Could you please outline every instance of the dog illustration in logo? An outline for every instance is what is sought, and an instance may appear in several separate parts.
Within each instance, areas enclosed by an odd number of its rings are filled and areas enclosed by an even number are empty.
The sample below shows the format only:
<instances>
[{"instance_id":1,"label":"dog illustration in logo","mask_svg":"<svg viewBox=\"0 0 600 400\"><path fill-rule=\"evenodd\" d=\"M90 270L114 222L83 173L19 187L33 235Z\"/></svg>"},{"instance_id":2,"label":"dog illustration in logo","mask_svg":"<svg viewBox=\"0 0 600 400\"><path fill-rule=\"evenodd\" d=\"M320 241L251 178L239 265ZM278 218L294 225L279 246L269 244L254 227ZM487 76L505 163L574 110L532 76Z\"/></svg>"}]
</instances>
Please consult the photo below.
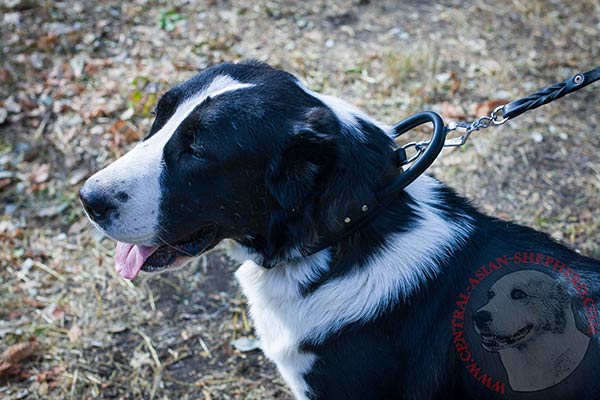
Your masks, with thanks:
<instances>
[{"instance_id":1,"label":"dog illustration in logo","mask_svg":"<svg viewBox=\"0 0 600 400\"><path fill-rule=\"evenodd\" d=\"M505 275L493 284L488 292L488 302L476 311L474 318L475 331L480 335L484 349L491 352L498 352L507 374L510 386L515 391L531 392L546 389L566 379L582 361L588 348L589 338L577 329L569 295L564 288L547 274L533 270L522 270Z\"/></svg>"}]
</instances>

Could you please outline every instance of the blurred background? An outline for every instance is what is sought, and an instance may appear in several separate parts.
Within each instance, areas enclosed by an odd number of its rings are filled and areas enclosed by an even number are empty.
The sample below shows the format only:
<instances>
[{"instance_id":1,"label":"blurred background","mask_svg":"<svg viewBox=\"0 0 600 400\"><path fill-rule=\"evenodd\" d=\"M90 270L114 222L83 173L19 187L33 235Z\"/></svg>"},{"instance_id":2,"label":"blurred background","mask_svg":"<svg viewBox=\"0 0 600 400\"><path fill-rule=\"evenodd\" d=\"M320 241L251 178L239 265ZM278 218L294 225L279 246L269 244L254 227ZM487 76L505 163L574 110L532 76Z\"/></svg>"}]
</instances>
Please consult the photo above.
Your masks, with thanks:
<instances>
[{"instance_id":1,"label":"blurred background","mask_svg":"<svg viewBox=\"0 0 600 400\"><path fill-rule=\"evenodd\" d=\"M275 369L257 349L243 299L231 273L235 268L218 249L184 270L126 281L115 274L112 258L114 243L94 230L85 219L75 194L86 177L126 152L148 131L157 99L169 88L216 62L257 58L295 74L311 89L341 97L390 125L424 108L440 112L446 120L470 120L507 101L600 65L600 1L483 0L465 1L265 1L181 0L85 1L0 0L0 399L292 399ZM586 255L600 258L600 85L596 85L524 115L502 127L475 133L466 147L444 152L431 171L485 212L539 229Z\"/></svg>"}]
</instances>

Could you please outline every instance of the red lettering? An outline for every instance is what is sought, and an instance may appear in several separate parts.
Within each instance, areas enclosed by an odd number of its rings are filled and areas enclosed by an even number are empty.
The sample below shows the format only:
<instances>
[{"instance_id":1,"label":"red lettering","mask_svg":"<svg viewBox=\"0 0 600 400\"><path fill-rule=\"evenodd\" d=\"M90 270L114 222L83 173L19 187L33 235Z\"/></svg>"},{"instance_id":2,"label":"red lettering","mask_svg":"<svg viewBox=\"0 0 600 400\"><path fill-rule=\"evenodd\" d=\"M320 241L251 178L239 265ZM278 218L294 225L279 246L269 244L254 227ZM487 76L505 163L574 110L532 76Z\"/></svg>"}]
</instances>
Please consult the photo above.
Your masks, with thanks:
<instances>
[{"instance_id":1,"label":"red lettering","mask_svg":"<svg viewBox=\"0 0 600 400\"><path fill-rule=\"evenodd\" d=\"M469 278L469 283L473 289L474 288L481 282L481 279Z\"/></svg>"},{"instance_id":2,"label":"red lettering","mask_svg":"<svg viewBox=\"0 0 600 400\"><path fill-rule=\"evenodd\" d=\"M476 362L472 362L472 363L466 366L466 368L473 377L477 378L481 369L477 364ZM462 361L466 361L468 360L464 360Z\"/></svg>"},{"instance_id":3,"label":"red lettering","mask_svg":"<svg viewBox=\"0 0 600 400\"><path fill-rule=\"evenodd\" d=\"M564 268L566 265L566 264L558 260L553 264L553 266L552 268L560 273Z\"/></svg>"},{"instance_id":4,"label":"red lettering","mask_svg":"<svg viewBox=\"0 0 600 400\"><path fill-rule=\"evenodd\" d=\"M536 253L535 259L535 263L541 266L542 260L545 256L544 255L540 253Z\"/></svg>"},{"instance_id":5,"label":"red lettering","mask_svg":"<svg viewBox=\"0 0 600 400\"><path fill-rule=\"evenodd\" d=\"M497 381L492 387L491 389L496 392L501 394L505 394L505 387L504 383L500 383Z\"/></svg>"},{"instance_id":6,"label":"red lettering","mask_svg":"<svg viewBox=\"0 0 600 400\"><path fill-rule=\"evenodd\" d=\"M476 270L475 272L475 276L481 280L479 281L481 281L487 277L487 276L491 273L486 270L485 266L482 266L482 267Z\"/></svg>"},{"instance_id":7,"label":"red lettering","mask_svg":"<svg viewBox=\"0 0 600 400\"><path fill-rule=\"evenodd\" d=\"M522 261L521 253L517 252L518 253L515 253L513 257L513 261L516 263L521 263Z\"/></svg>"},{"instance_id":8,"label":"red lettering","mask_svg":"<svg viewBox=\"0 0 600 400\"><path fill-rule=\"evenodd\" d=\"M544 265L547 266L548 266L556 261L554 258L547 256L546 255Z\"/></svg>"},{"instance_id":9,"label":"red lettering","mask_svg":"<svg viewBox=\"0 0 600 400\"><path fill-rule=\"evenodd\" d=\"M488 265L491 270L494 271L499 270L500 268L500 267L491 261L490 261Z\"/></svg>"},{"instance_id":10,"label":"red lettering","mask_svg":"<svg viewBox=\"0 0 600 400\"><path fill-rule=\"evenodd\" d=\"M471 355L469 351L465 351L460 353L459 354L459 358L464 362L468 362L470 359L471 361Z\"/></svg>"},{"instance_id":11,"label":"red lettering","mask_svg":"<svg viewBox=\"0 0 600 400\"><path fill-rule=\"evenodd\" d=\"M478 380L481 383L487 387L491 389L492 385L492 378L486 374L485 373L479 377Z\"/></svg>"},{"instance_id":12,"label":"red lettering","mask_svg":"<svg viewBox=\"0 0 600 400\"><path fill-rule=\"evenodd\" d=\"M464 315L465 313L464 308L462 311L458 310L455 310L453 313L453 320L460 320L464 320ZM454 321L453 322L453 327L454 325Z\"/></svg>"},{"instance_id":13,"label":"red lettering","mask_svg":"<svg viewBox=\"0 0 600 400\"><path fill-rule=\"evenodd\" d=\"M500 265L501 266L507 266L508 264L508 258L505 254L503 257L500 257L496 258L496 260Z\"/></svg>"}]
</instances>

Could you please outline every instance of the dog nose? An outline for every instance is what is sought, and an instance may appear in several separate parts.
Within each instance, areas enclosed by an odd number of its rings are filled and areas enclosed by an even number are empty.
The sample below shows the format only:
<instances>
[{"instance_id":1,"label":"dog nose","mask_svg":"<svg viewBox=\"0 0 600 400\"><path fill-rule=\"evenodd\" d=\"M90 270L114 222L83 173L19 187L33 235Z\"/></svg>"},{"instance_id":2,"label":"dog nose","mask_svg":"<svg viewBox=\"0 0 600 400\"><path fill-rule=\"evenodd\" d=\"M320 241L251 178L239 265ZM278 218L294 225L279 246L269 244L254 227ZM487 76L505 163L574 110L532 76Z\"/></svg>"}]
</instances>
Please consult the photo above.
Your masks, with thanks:
<instances>
[{"instance_id":1,"label":"dog nose","mask_svg":"<svg viewBox=\"0 0 600 400\"><path fill-rule=\"evenodd\" d=\"M84 207L84 208L92 220L99 223L106 221L110 216L115 207L104 191L100 190L95 190L89 187L89 184L84 184L79 192L79 196Z\"/></svg>"},{"instance_id":2,"label":"dog nose","mask_svg":"<svg viewBox=\"0 0 600 400\"><path fill-rule=\"evenodd\" d=\"M474 319L475 323L477 327L482 328L484 327L492 321L492 316L490 312L485 310L480 310L475 314Z\"/></svg>"}]
</instances>

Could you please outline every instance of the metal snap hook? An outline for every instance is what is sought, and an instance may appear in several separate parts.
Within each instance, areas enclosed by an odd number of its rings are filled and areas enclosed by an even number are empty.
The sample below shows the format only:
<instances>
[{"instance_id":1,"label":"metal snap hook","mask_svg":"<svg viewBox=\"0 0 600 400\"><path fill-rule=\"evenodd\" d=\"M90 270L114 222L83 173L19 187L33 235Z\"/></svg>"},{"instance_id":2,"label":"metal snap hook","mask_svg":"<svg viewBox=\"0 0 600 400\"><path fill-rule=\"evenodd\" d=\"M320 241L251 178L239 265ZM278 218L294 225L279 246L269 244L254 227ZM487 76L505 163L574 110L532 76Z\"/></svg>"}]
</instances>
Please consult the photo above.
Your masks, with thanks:
<instances>
[{"instance_id":1,"label":"metal snap hook","mask_svg":"<svg viewBox=\"0 0 600 400\"><path fill-rule=\"evenodd\" d=\"M504 114L504 110L503 112L504 105L503 105L496 107L491 114L492 121L494 125L501 125L508 121L509 118L505 117ZM499 115L500 114L503 116L499 117Z\"/></svg>"}]
</instances>

